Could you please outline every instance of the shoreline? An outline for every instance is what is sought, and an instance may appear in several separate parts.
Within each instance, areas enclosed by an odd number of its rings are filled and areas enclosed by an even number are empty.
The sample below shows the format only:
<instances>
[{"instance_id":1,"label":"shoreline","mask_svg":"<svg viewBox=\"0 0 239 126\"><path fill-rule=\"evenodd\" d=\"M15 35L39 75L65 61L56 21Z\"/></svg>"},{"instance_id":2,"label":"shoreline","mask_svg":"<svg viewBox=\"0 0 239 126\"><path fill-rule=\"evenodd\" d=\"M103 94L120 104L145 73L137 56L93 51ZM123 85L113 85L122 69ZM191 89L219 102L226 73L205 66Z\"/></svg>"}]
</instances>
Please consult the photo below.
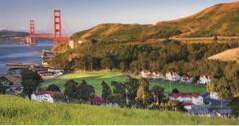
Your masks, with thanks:
<instances>
[{"instance_id":1,"label":"shoreline","mask_svg":"<svg viewBox=\"0 0 239 126\"><path fill-rule=\"evenodd\" d=\"M12 40L4 41L0 40L0 53L1 51L0 58L0 74L6 74L7 70L7 66L6 65L10 63L19 63L24 64L28 63L41 64L41 51L44 49L50 49L54 46L53 45L51 41L41 41L36 45L30 46L24 45L26 44L21 44L21 42L11 41Z\"/></svg>"}]
</instances>

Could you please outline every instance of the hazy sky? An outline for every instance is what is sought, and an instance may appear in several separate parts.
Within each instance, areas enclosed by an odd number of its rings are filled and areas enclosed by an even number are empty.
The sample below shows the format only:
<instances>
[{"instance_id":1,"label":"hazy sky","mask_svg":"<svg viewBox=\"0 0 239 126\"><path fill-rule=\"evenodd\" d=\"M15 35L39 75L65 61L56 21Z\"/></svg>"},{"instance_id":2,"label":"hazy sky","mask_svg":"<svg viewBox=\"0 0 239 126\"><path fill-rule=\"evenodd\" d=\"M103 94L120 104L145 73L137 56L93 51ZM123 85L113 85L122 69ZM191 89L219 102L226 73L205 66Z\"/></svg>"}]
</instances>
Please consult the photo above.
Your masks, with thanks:
<instances>
[{"instance_id":1,"label":"hazy sky","mask_svg":"<svg viewBox=\"0 0 239 126\"><path fill-rule=\"evenodd\" d=\"M155 23L159 21L165 20L169 20L186 16L193 14L205 8L218 3L230 2L234 0L0 0L0 29L21 30L27 30L27 25L29 19L35 19L36 23L37 31L52 31L53 25L53 21L52 12L54 8L58 8L62 10L63 18L63 32L69 34L78 31L86 29L96 25L100 23L131 23L150 24Z\"/></svg>"}]
</instances>

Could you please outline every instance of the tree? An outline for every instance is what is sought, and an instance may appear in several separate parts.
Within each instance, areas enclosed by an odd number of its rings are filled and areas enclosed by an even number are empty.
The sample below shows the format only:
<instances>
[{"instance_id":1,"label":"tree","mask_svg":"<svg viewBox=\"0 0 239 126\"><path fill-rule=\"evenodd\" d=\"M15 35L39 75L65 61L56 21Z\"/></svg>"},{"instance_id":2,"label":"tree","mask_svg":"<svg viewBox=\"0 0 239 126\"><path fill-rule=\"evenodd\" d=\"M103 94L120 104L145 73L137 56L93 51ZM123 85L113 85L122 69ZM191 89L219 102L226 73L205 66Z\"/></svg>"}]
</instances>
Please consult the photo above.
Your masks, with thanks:
<instances>
[{"instance_id":1,"label":"tree","mask_svg":"<svg viewBox=\"0 0 239 126\"><path fill-rule=\"evenodd\" d=\"M92 97L93 99L95 95L95 91L94 87L88 84L87 83L84 79L79 86L77 88L77 97L80 101L84 102L88 102Z\"/></svg>"},{"instance_id":2,"label":"tree","mask_svg":"<svg viewBox=\"0 0 239 126\"><path fill-rule=\"evenodd\" d=\"M137 96L137 90L139 85L139 81L136 79L129 76L128 78L130 79L126 82L124 84L126 88L127 103L128 104L131 106L132 105L136 103L135 99Z\"/></svg>"},{"instance_id":3,"label":"tree","mask_svg":"<svg viewBox=\"0 0 239 126\"><path fill-rule=\"evenodd\" d=\"M149 83L146 79L142 78L139 80L139 86L137 90L137 94L136 101L140 103L141 105L145 106L147 105L149 101L151 96L150 95L149 87Z\"/></svg>"},{"instance_id":4,"label":"tree","mask_svg":"<svg viewBox=\"0 0 239 126\"><path fill-rule=\"evenodd\" d=\"M229 84L230 82L230 88L234 96L237 96L239 91L239 65L235 63L236 64L226 65L228 66L224 68L225 77L227 80Z\"/></svg>"},{"instance_id":5,"label":"tree","mask_svg":"<svg viewBox=\"0 0 239 126\"><path fill-rule=\"evenodd\" d=\"M36 72L26 69L24 69L21 74L22 78L23 92L23 93L27 95L30 100L31 98L31 94L35 91L36 91L37 88L42 81L42 79L40 75Z\"/></svg>"},{"instance_id":6,"label":"tree","mask_svg":"<svg viewBox=\"0 0 239 126\"><path fill-rule=\"evenodd\" d=\"M126 102L126 92L124 84L120 83L120 82L113 81L112 80L111 85L113 89L113 97L112 95L113 99L112 98L113 102L115 102L119 104L120 106L124 106Z\"/></svg>"},{"instance_id":7,"label":"tree","mask_svg":"<svg viewBox=\"0 0 239 126\"><path fill-rule=\"evenodd\" d=\"M0 94L5 94L6 92L6 87L2 84L0 82Z\"/></svg>"},{"instance_id":8,"label":"tree","mask_svg":"<svg viewBox=\"0 0 239 126\"><path fill-rule=\"evenodd\" d=\"M213 40L217 42L218 38L218 35L216 33L213 37Z\"/></svg>"},{"instance_id":9,"label":"tree","mask_svg":"<svg viewBox=\"0 0 239 126\"><path fill-rule=\"evenodd\" d=\"M176 88L175 87L172 91L172 93L179 93L179 90Z\"/></svg>"},{"instance_id":10,"label":"tree","mask_svg":"<svg viewBox=\"0 0 239 126\"><path fill-rule=\"evenodd\" d=\"M112 95L112 91L109 85L104 81L101 83L102 87L102 97L104 101L104 102L109 103L107 102L111 101Z\"/></svg>"},{"instance_id":11,"label":"tree","mask_svg":"<svg viewBox=\"0 0 239 126\"><path fill-rule=\"evenodd\" d=\"M7 78L2 76L1 78L0 76L0 94L5 94L6 92L6 86L11 85L12 85L12 81L11 83Z\"/></svg>"},{"instance_id":12,"label":"tree","mask_svg":"<svg viewBox=\"0 0 239 126\"><path fill-rule=\"evenodd\" d=\"M237 116L239 115L239 97L235 97L237 98L233 98L230 103L231 104L229 104L231 109L232 109L234 114Z\"/></svg>"},{"instance_id":13,"label":"tree","mask_svg":"<svg viewBox=\"0 0 239 126\"><path fill-rule=\"evenodd\" d=\"M175 101L169 100L167 104L169 110L175 110L173 111L182 110L182 105L177 101Z\"/></svg>"},{"instance_id":14,"label":"tree","mask_svg":"<svg viewBox=\"0 0 239 126\"><path fill-rule=\"evenodd\" d=\"M68 62L68 57L71 57L67 55L69 55L69 53L60 53L58 54L51 59L49 60L49 64L52 66L54 66L58 68L66 68L68 66L69 60Z\"/></svg>"},{"instance_id":15,"label":"tree","mask_svg":"<svg viewBox=\"0 0 239 126\"><path fill-rule=\"evenodd\" d=\"M78 83L73 80L69 80L65 83L64 87L65 86L64 94L70 98L70 99L78 97L77 96L77 87Z\"/></svg>"},{"instance_id":16,"label":"tree","mask_svg":"<svg viewBox=\"0 0 239 126\"><path fill-rule=\"evenodd\" d=\"M52 84L48 86L47 91L52 91L61 92L60 88L56 85L54 84Z\"/></svg>"},{"instance_id":17,"label":"tree","mask_svg":"<svg viewBox=\"0 0 239 126\"><path fill-rule=\"evenodd\" d=\"M112 69L114 66L114 64L110 56L108 56L104 57L101 61L101 65L103 68L107 68L111 70L112 70Z\"/></svg>"},{"instance_id":18,"label":"tree","mask_svg":"<svg viewBox=\"0 0 239 126\"><path fill-rule=\"evenodd\" d=\"M226 79L227 78L222 77L224 78L219 79L215 79L209 84L207 88L209 92L216 92L221 99L225 99L225 98L229 99L227 98L232 98L233 96L230 85Z\"/></svg>"},{"instance_id":19,"label":"tree","mask_svg":"<svg viewBox=\"0 0 239 126\"><path fill-rule=\"evenodd\" d=\"M154 100L156 103L156 105L160 105L160 103L162 100L164 96L164 88L162 88L162 87L158 85L154 85L152 89L151 88L151 92L153 96Z\"/></svg>"},{"instance_id":20,"label":"tree","mask_svg":"<svg viewBox=\"0 0 239 126\"><path fill-rule=\"evenodd\" d=\"M12 82L7 79L6 77L2 76L0 78L0 84L5 85L12 85Z\"/></svg>"}]
</instances>

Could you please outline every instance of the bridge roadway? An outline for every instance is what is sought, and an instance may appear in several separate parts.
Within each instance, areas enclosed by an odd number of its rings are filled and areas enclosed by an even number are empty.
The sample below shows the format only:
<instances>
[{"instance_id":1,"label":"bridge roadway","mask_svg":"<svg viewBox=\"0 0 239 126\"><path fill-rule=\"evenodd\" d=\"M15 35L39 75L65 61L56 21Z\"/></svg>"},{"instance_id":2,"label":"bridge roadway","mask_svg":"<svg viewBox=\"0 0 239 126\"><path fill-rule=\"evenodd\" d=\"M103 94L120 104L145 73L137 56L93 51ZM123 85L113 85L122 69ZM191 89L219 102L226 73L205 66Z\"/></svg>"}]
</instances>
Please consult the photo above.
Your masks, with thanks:
<instances>
[{"instance_id":1,"label":"bridge roadway","mask_svg":"<svg viewBox=\"0 0 239 126\"><path fill-rule=\"evenodd\" d=\"M70 38L66 36L57 37L56 38L54 34L48 33L40 33L36 34L30 35L25 38L26 39L26 43L32 44L30 43L36 43L38 39L39 41L39 39L52 40L54 42L67 42L71 39Z\"/></svg>"}]
</instances>

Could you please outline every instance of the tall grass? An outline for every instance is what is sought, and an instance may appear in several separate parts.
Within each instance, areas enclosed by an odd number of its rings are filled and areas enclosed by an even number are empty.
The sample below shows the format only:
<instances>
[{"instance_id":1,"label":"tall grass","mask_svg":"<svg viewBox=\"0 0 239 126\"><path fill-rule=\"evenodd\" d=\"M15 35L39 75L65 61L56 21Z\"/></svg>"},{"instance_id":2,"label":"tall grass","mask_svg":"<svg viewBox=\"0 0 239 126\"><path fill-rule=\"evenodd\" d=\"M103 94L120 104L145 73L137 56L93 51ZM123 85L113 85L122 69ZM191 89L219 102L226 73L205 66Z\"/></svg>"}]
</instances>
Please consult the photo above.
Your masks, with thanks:
<instances>
[{"instance_id":1,"label":"tall grass","mask_svg":"<svg viewBox=\"0 0 239 126\"><path fill-rule=\"evenodd\" d=\"M152 110L127 109L119 108L110 108L95 106L76 104L54 104L34 102L28 100L13 96L0 96L0 124L223 124L227 125L234 124L239 124L239 119L227 119L219 118L197 117L189 116L185 114L177 112L172 112Z\"/></svg>"}]
</instances>

